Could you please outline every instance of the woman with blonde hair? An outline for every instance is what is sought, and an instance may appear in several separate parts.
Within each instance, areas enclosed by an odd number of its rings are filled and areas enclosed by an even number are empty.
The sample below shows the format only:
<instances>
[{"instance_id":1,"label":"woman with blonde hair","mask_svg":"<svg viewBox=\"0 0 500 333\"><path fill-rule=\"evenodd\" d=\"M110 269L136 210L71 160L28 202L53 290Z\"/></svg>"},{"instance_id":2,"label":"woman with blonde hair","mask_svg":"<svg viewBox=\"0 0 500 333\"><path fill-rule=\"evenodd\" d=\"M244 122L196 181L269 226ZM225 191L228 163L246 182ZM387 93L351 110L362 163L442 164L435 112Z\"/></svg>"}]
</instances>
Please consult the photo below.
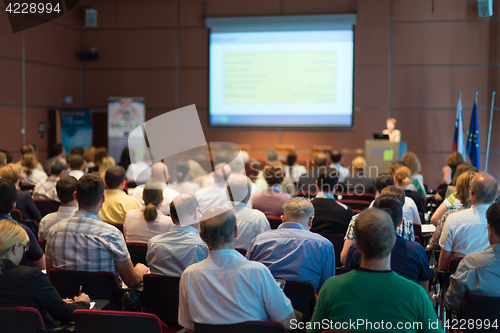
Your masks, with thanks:
<instances>
[{"instance_id":1,"label":"woman with blonde hair","mask_svg":"<svg viewBox=\"0 0 500 333\"><path fill-rule=\"evenodd\" d=\"M51 328L57 326L52 320L48 318L47 313L54 319L63 322L69 322L73 321L73 311L77 309L88 309L90 302L89 297L83 293L72 300L63 301L61 297L45 275L41 272L39 268L34 267L20 266L19 263L24 254L30 247L29 238L25 230L17 223L3 218L0 222L0 306L23 306L36 308L42 316L45 326Z\"/></svg>"},{"instance_id":2,"label":"woman with blonde hair","mask_svg":"<svg viewBox=\"0 0 500 333\"><path fill-rule=\"evenodd\" d=\"M413 187L411 177L411 172L409 168L405 166L402 166L395 171L394 176L394 182L396 187L405 191L405 203L403 207L403 214L406 219L415 223L421 224L421 219L419 215L420 211L423 215L423 205L422 200L417 192L410 189L410 187ZM419 210L419 206L421 206L421 210ZM417 207L417 202L419 203Z\"/></svg>"},{"instance_id":3,"label":"woman with blonde hair","mask_svg":"<svg viewBox=\"0 0 500 333\"><path fill-rule=\"evenodd\" d=\"M113 157L109 156L106 156L102 158L102 159L99 166L98 172L102 179L104 180L105 178L106 171L110 168L116 165L115 160Z\"/></svg>"},{"instance_id":4,"label":"woman with blonde hair","mask_svg":"<svg viewBox=\"0 0 500 333\"><path fill-rule=\"evenodd\" d=\"M421 164L417 156L413 152L409 152L402 156L402 162L404 162L411 172L411 176L412 182L416 189L419 194L423 197L426 195L423 176L420 174L421 170Z\"/></svg>"},{"instance_id":5,"label":"woman with blonde hair","mask_svg":"<svg viewBox=\"0 0 500 333\"><path fill-rule=\"evenodd\" d=\"M149 240L154 236L168 232L173 225L173 223L170 217L165 215L160 211L160 207L163 201L163 188L161 183L157 181L148 181L145 185L142 196L145 206L139 209L129 210L126 215L123 227L125 239L128 242L148 243Z\"/></svg>"},{"instance_id":6,"label":"woman with blonde hair","mask_svg":"<svg viewBox=\"0 0 500 333\"><path fill-rule=\"evenodd\" d=\"M34 153L28 152L23 155L20 163L22 167L21 176L21 183L29 185L35 185L46 180L48 177L46 173L36 168L38 163L38 161Z\"/></svg>"}]
</instances>

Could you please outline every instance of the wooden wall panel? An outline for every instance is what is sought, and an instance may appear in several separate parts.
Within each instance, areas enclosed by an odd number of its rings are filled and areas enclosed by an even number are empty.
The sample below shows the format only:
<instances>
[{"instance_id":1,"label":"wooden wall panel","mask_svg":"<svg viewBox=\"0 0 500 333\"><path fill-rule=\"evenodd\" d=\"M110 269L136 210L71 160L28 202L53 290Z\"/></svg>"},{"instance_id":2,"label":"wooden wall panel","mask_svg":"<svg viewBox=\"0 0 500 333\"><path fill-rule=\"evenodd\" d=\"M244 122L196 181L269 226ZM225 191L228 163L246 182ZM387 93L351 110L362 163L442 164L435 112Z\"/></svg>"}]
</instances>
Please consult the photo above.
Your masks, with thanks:
<instances>
[{"instance_id":1,"label":"wooden wall panel","mask_svg":"<svg viewBox=\"0 0 500 333\"><path fill-rule=\"evenodd\" d=\"M352 0L338 0L336 1L324 0L306 1L300 0L283 0L283 14L288 15L302 15L322 13L329 13L333 14L340 13L356 13L356 1Z\"/></svg>"}]
</instances>

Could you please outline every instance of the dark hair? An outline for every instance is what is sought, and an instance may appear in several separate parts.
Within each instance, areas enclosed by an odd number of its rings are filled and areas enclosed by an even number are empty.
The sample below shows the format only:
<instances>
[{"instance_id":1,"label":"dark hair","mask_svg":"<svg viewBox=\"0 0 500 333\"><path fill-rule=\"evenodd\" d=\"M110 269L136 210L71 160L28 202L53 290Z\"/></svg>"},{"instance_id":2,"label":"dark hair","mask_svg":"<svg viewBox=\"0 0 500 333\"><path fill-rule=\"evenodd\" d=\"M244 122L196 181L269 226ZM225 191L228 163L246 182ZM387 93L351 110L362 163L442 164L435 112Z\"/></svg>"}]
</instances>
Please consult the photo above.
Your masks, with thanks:
<instances>
[{"instance_id":1,"label":"dark hair","mask_svg":"<svg viewBox=\"0 0 500 333\"><path fill-rule=\"evenodd\" d=\"M249 159L245 164L245 172L246 174L251 180L253 183L257 178L259 173L262 168L261 164L258 160L254 159Z\"/></svg>"},{"instance_id":2,"label":"dark hair","mask_svg":"<svg viewBox=\"0 0 500 333\"><path fill-rule=\"evenodd\" d=\"M288 166L292 166L296 163L297 159L297 155L294 151L290 151L288 155L287 156L287 162Z\"/></svg>"},{"instance_id":3,"label":"dark hair","mask_svg":"<svg viewBox=\"0 0 500 333\"><path fill-rule=\"evenodd\" d=\"M318 176L317 180L319 189L324 192L332 193L335 189L339 179L339 173L337 169L333 167L321 166L323 167L319 167Z\"/></svg>"},{"instance_id":4,"label":"dark hair","mask_svg":"<svg viewBox=\"0 0 500 333\"><path fill-rule=\"evenodd\" d=\"M0 165L5 165L7 162L7 158L6 154L0 151Z\"/></svg>"},{"instance_id":5,"label":"dark hair","mask_svg":"<svg viewBox=\"0 0 500 333\"><path fill-rule=\"evenodd\" d=\"M119 162L120 163L116 164L121 166L126 170L131 163L131 156L130 151L128 147L125 147L122 151Z\"/></svg>"},{"instance_id":6,"label":"dark hair","mask_svg":"<svg viewBox=\"0 0 500 333\"><path fill-rule=\"evenodd\" d=\"M97 167L99 167L104 157L108 156L108 153L107 148L103 147L102 147L95 149L94 158L94 163L95 163Z\"/></svg>"},{"instance_id":7,"label":"dark hair","mask_svg":"<svg viewBox=\"0 0 500 333\"><path fill-rule=\"evenodd\" d=\"M79 169L83 166L84 162L83 156L79 154L74 153L69 155L68 158L69 165L72 170Z\"/></svg>"},{"instance_id":8,"label":"dark hair","mask_svg":"<svg viewBox=\"0 0 500 333\"><path fill-rule=\"evenodd\" d=\"M0 179L0 213L4 214L8 214L12 211L14 203L17 201L17 191L15 185L7 179Z\"/></svg>"},{"instance_id":9,"label":"dark hair","mask_svg":"<svg viewBox=\"0 0 500 333\"><path fill-rule=\"evenodd\" d=\"M35 150L34 146L30 144L25 144L27 145L23 145L21 149L21 155L25 155L27 153L31 153L35 154Z\"/></svg>"},{"instance_id":10,"label":"dark hair","mask_svg":"<svg viewBox=\"0 0 500 333\"><path fill-rule=\"evenodd\" d=\"M6 156L7 160L6 163L11 163L13 158L12 152L11 154L9 151L4 150L0 150L0 152L3 152Z\"/></svg>"},{"instance_id":11,"label":"dark hair","mask_svg":"<svg viewBox=\"0 0 500 333\"><path fill-rule=\"evenodd\" d=\"M84 209L88 208L92 208L98 204L102 197L105 188L104 183L101 177L96 172L92 172L84 175L78 180L77 185L77 200L80 207Z\"/></svg>"},{"instance_id":12,"label":"dark hair","mask_svg":"<svg viewBox=\"0 0 500 333\"><path fill-rule=\"evenodd\" d=\"M268 185L271 186L278 185L282 183L284 179L285 175L284 168L283 170L283 165L279 162L270 162L265 165L265 166L263 170L263 175Z\"/></svg>"},{"instance_id":13,"label":"dark hair","mask_svg":"<svg viewBox=\"0 0 500 333\"><path fill-rule=\"evenodd\" d=\"M478 168L474 167L472 164L468 163L460 163L456 168L454 176L453 176L451 185L455 186L459 176L463 173L467 171L473 171L477 173L479 172Z\"/></svg>"},{"instance_id":14,"label":"dark hair","mask_svg":"<svg viewBox=\"0 0 500 333\"><path fill-rule=\"evenodd\" d=\"M77 154L82 156L83 158L84 153L84 149L81 147L73 147L70 152L70 154Z\"/></svg>"},{"instance_id":15,"label":"dark hair","mask_svg":"<svg viewBox=\"0 0 500 333\"><path fill-rule=\"evenodd\" d=\"M105 176L105 180L106 184L109 189L115 189L119 187L123 182L125 178L125 169L121 166L114 166L109 168L106 172Z\"/></svg>"},{"instance_id":16,"label":"dark hair","mask_svg":"<svg viewBox=\"0 0 500 333\"><path fill-rule=\"evenodd\" d=\"M54 156L60 155L63 151L64 149L64 145L60 143L53 143L51 147L51 157Z\"/></svg>"},{"instance_id":17,"label":"dark hair","mask_svg":"<svg viewBox=\"0 0 500 333\"><path fill-rule=\"evenodd\" d=\"M157 207L161 202L163 198L163 190L161 184L157 181L148 181L145 185L143 192L143 199L146 207L143 213L143 215L146 221L149 222L155 221L158 215Z\"/></svg>"},{"instance_id":18,"label":"dark hair","mask_svg":"<svg viewBox=\"0 0 500 333\"><path fill-rule=\"evenodd\" d=\"M326 166L328 161L327 158L326 154L322 153L318 153L314 158L314 163L316 167L325 166Z\"/></svg>"},{"instance_id":19,"label":"dark hair","mask_svg":"<svg viewBox=\"0 0 500 333\"><path fill-rule=\"evenodd\" d=\"M170 215L172 220L176 223L181 223L182 219L193 214L196 210L196 208L199 208L199 203L196 198L192 195L185 194L187 195L179 196L174 198L170 204Z\"/></svg>"},{"instance_id":20,"label":"dark hair","mask_svg":"<svg viewBox=\"0 0 500 333\"><path fill-rule=\"evenodd\" d=\"M202 220L200 224L200 237L206 242L208 246L213 248L221 245L226 244L234 240L234 232L236 224L236 217L232 211L228 211L222 214L217 218L223 218L223 221L214 225L210 226L206 225L205 221Z\"/></svg>"},{"instance_id":21,"label":"dark hair","mask_svg":"<svg viewBox=\"0 0 500 333\"><path fill-rule=\"evenodd\" d=\"M406 198L406 195L404 190L400 189L395 186L391 185L384 188L380 193L382 195L384 195L389 194L394 196L397 197L401 205L404 206Z\"/></svg>"},{"instance_id":22,"label":"dark hair","mask_svg":"<svg viewBox=\"0 0 500 333\"><path fill-rule=\"evenodd\" d=\"M383 174L379 174L376 180L376 188L379 193L386 187L395 185L394 182L393 176L391 174L385 173L381 173Z\"/></svg>"},{"instance_id":23,"label":"dark hair","mask_svg":"<svg viewBox=\"0 0 500 333\"><path fill-rule=\"evenodd\" d=\"M331 159L333 163L339 163L342 158L342 154L341 154L340 150L334 150L330 151L330 159Z\"/></svg>"},{"instance_id":24,"label":"dark hair","mask_svg":"<svg viewBox=\"0 0 500 333\"><path fill-rule=\"evenodd\" d=\"M462 155L463 154L461 154L457 152L454 152L450 154L447 159L447 164L451 169L455 168L460 164L466 163L465 162L465 161Z\"/></svg>"},{"instance_id":25,"label":"dark hair","mask_svg":"<svg viewBox=\"0 0 500 333\"><path fill-rule=\"evenodd\" d=\"M486 213L487 223L488 223L490 227L499 238L500 236L500 202L496 202L498 203L493 203L488 209Z\"/></svg>"},{"instance_id":26,"label":"dark hair","mask_svg":"<svg viewBox=\"0 0 500 333\"><path fill-rule=\"evenodd\" d=\"M185 181L190 169L189 164L189 162L184 160L180 160L182 161L178 161L175 167L176 173L176 178L178 183Z\"/></svg>"},{"instance_id":27,"label":"dark hair","mask_svg":"<svg viewBox=\"0 0 500 333\"><path fill-rule=\"evenodd\" d=\"M223 150L217 154L215 158L214 163L217 164L223 163L228 164L231 162L232 158L231 154L227 150Z\"/></svg>"},{"instance_id":28,"label":"dark hair","mask_svg":"<svg viewBox=\"0 0 500 333\"><path fill-rule=\"evenodd\" d=\"M67 170L68 166L65 160L61 158L56 158L50 165L50 171L51 175L58 175L62 172L66 170Z\"/></svg>"},{"instance_id":29,"label":"dark hair","mask_svg":"<svg viewBox=\"0 0 500 333\"><path fill-rule=\"evenodd\" d=\"M397 197L393 195L387 194L386 195L382 195L377 198L373 203L373 207L380 209L386 212L390 215L395 228L399 226L403 216L403 209L401 203Z\"/></svg>"},{"instance_id":30,"label":"dark hair","mask_svg":"<svg viewBox=\"0 0 500 333\"><path fill-rule=\"evenodd\" d=\"M77 184L78 182L76 178L72 176L63 176L58 180L56 184L56 188L57 194L62 205L63 204L67 204L74 200L73 194L77 189Z\"/></svg>"}]
</instances>

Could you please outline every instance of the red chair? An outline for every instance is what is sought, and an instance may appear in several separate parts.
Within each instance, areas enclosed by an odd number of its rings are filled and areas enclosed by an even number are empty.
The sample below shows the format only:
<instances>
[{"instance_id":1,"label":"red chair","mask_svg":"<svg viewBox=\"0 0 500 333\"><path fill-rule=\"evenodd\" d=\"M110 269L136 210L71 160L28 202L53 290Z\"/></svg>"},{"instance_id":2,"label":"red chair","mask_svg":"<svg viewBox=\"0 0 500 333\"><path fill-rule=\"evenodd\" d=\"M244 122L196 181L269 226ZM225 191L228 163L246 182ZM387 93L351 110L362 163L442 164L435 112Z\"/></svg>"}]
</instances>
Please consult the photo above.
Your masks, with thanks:
<instances>
[{"instance_id":1,"label":"red chair","mask_svg":"<svg viewBox=\"0 0 500 333\"><path fill-rule=\"evenodd\" d=\"M282 222L281 217L279 216L266 215L266 217L268 220L271 227L271 229L277 229Z\"/></svg>"},{"instance_id":2,"label":"red chair","mask_svg":"<svg viewBox=\"0 0 500 333\"><path fill-rule=\"evenodd\" d=\"M12 219L19 222L23 220L23 217L21 211L19 209L13 208L10 214L12 218Z\"/></svg>"},{"instance_id":3,"label":"red chair","mask_svg":"<svg viewBox=\"0 0 500 333\"><path fill-rule=\"evenodd\" d=\"M140 243L128 242L126 243L131 259L131 260L134 266L138 263L143 263L141 264L147 265L146 257L147 251L147 243Z\"/></svg>"},{"instance_id":4,"label":"red chair","mask_svg":"<svg viewBox=\"0 0 500 333\"><path fill-rule=\"evenodd\" d=\"M178 327L179 288L180 277L174 277L151 274L146 274L143 278L144 291L141 295L141 301L144 311L157 315L162 321L173 327ZM179 331L181 328L179 325Z\"/></svg>"},{"instance_id":5,"label":"red chair","mask_svg":"<svg viewBox=\"0 0 500 333\"><path fill-rule=\"evenodd\" d=\"M294 309L295 309L303 314L302 322L308 322L311 320L314 309L316 302L316 296L315 292L314 287L311 283L305 282L287 281L283 290L285 294L290 300Z\"/></svg>"},{"instance_id":6,"label":"red chair","mask_svg":"<svg viewBox=\"0 0 500 333\"><path fill-rule=\"evenodd\" d=\"M113 311L91 310L76 310L74 313L75 328L78 333L107 333L111 332L130 333L144 332L153 333L166 333L175 332L159 320L159 319L156 315L152 314L137 312Z\"/></svg>"},{"instance_id":7,"label":"red chair","mask_svg":"<svg viewBox=\"0 0 500 333\"><path fill-rule=\"evenodd\" d=\"M465 322L473 321L475 324L473 329L469 329L467 328L461 332L483 332L499 331L490 325L498 324L500 304L500 297L490 297L474 295L468 295L465 299L462 312L458 316L459 320L465 319ZM489 321L489 327L485 326ZM476 323L481 323L481 327Z\"/></svg>"},{"instance_id":8,"label":"red chair","mask_svg":"<svg viewBox=\"0 0 500 333\"><path fill-rule=\"evenodd\" d=\"M40 333L53 331L45 329L43 320L38 310L31 307L0 307L0 332L19 333Z\"/></svg>"},{"instance_id":9,"label":"red chair","mask_svg":"<svg viewBox=\"0 0 500 333\"><path fill-rule=\"evenodd\" d=\"M250 322L247 322L235 324L219 325L213 325L207 324L195 323L195 332L198 333L256 333L254 332L263 333L286 333L285 328L279 323L263 321L254 321Z\"/></svg>"}]
</instances>

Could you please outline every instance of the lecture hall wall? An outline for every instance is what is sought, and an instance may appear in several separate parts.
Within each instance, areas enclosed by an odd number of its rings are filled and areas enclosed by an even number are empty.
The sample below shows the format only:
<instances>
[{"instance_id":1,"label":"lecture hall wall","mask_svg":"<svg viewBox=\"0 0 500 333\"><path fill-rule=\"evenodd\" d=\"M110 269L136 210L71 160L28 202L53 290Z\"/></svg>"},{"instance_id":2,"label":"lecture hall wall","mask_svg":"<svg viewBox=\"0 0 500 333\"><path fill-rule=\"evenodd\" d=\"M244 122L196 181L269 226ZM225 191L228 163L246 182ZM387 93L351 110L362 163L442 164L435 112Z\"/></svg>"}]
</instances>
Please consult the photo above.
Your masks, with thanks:
<instances>
[{"instance_id":1,"label":"lecture hall wall","mask_svg":"<svg viewBox=\"0 0 500 333\"><path fill-rule=\"evenodd\" d=\"M150 1L93 1L83 0L77 9L50 24L25 33L27 64L26 70L29 125L28 140L47 146L37 133L38 122L47 117L47 107L61 106L60 96L71 94L75 100L72 107L106 108L108 96L145 96L148 119L182 106L196 104L207 141L214 142L220 141L251 145L250 155L263 159L266 149L278 143L296 145L300 161L310 158L309 148L313 145L330 145L344 150L344 162L349 166L358 149L364 149L364 140L385 127L385 120L389 114L396 119L409 149L419 156L426 183L432 188L437 186L442 178L441 171L451 150L458 92L463 91L464 127L468 128L475 91L479 91L479 114L482 160L484 166L491 91L500 91L499 73L500 55L500 4L495 1L493 19L479 19L476 0L434 0L425 0L314 0ZM287 130L217 129L208 127L208 31L204 25L204 16L248 16L357 13L358 17L355 32L354 102L354 128L347 130ZM17 151L22 143L20 108L22 97L20 74L20 36L10 34L6 16L3 12L0 16L0 70L4 79L0 84L0 109L2 120L12 114L13 126L0 133L1 145ZM500 113L495 111L489 171L500 180ZM81 44L84 49L95 47L100 55L100 61L83 63L82 72L74 56ZM98 10L98 28L82 28L82 10L92 5Z\"/></svg>"}]
</instances>

